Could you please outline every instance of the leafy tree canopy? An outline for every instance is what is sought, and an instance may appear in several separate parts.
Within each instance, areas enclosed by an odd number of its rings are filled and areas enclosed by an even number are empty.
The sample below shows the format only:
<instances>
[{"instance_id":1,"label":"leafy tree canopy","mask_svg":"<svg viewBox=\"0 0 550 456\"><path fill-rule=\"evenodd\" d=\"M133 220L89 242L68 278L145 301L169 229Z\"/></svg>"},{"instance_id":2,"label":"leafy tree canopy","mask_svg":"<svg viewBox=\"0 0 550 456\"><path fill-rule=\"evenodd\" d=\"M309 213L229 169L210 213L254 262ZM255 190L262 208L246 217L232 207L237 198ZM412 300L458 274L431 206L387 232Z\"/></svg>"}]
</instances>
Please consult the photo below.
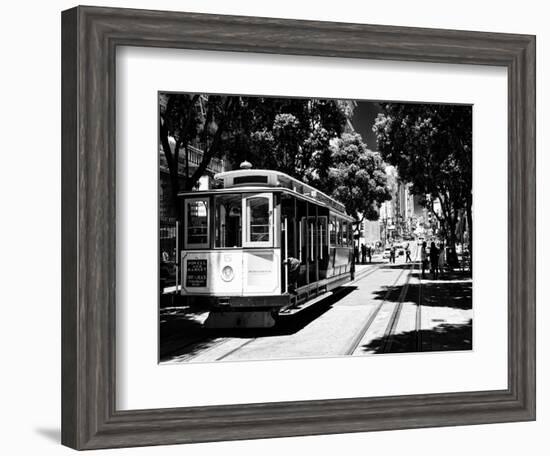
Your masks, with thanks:
<instances>
[{"instance_id":1,"label":"leafy tree canopy","mask_svg":"<svg viewBox=\"0 0 550 456\"><path fill-rule=\"evenodd\" d=\"M346 120L345 104L334 100L260 97L241 97L242 109L238 122L226 144L227 158L235 167L245 159L251 162L256 168L275 169L310 183L321 177L326 177L330 160L330 140L339 136L343 131Z\"/></svg>"},{"instance_id":2,"label":"leafy tree canopy","mask_svg":"<svg viewBox=\"0 0 550 456\"><path fill-rule=\"evenodd\" d=\"M359 223L365 219L370 220L377 220L379 215L379 209L382 202L391 199L391 195L385 171L385 165L381 158L379 153L369 150L358 133L346 133L332 145L332 164L329 169L327 184L335 198L345 204L347 212Z\"/></svg>"},{"instance_id":3,"label":"leafy tree canopy","mask_svg":"<svg viewBox=\"0 0 550 456\"><path fill-rule=\"evenodd\" d=\"M456 223L460 212L464 209L471 212L472 164L472 110L470 106L455 105L386 103L381 105L381 113L377 116L373 130L376 135L379 149L384 160L396 167L402 180L412 183L412 192L419 195L428 195L428 205L434 201L439 201L442 212L441 220L447 240L454 245Z\"/></svg>"},{"instance_id":4,"label":"leafy tree canopy","mask_svg":"<svg viewBox=\"0 0 550 456\"><path fill-rule=\"evenodd\" d=\"M185 174L184 188L188 190L194 187L212 159L223 157L236 169L243 160L251 162L255 168L273 169L278 170L321 189L344 203L348 211L358 222L364 219L376 219L381 202L389 198L383 164L380 155L367 149L359 134L343 134L348 117L352 114L352 104L338 100L229 96L186 94L168 94L161 98L160 134L161 144L170 169L171 183L175 200L180 184L179 154L189 145L196 145L203 150L203 158L198 168Z\"/></svg>"}]
</instances>

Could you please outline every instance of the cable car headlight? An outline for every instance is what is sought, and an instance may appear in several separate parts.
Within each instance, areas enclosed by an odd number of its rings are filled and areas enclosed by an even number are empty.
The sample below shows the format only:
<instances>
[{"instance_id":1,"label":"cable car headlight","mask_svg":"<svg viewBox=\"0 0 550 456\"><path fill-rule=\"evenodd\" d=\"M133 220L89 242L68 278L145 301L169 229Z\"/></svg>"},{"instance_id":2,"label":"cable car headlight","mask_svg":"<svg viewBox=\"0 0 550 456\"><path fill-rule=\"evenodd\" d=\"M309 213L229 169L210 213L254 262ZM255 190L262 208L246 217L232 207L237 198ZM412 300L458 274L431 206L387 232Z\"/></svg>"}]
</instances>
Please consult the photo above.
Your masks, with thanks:
<instances>
[{"instance_id":1,"label":"cable car headlight","mask_svg":"<svg viewBox=\"0 0 550 456\"><path fill-rule=\"evenodd\" d=\"M233 280L234 276L234 271L232 267L228 265L227 265L222 269L221 274L221 276L224 281L228 282Z\"/></svg>"}]
</instances>

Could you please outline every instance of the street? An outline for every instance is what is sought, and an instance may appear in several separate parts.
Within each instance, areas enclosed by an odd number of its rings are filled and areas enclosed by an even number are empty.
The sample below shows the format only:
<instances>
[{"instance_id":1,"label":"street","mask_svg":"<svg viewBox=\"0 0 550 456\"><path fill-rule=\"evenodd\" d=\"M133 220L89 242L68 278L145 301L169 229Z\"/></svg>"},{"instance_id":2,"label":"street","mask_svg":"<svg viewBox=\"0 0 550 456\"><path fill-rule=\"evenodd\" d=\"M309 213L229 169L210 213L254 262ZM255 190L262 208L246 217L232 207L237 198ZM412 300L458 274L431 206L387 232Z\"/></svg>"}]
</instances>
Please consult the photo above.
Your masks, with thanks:
<instances>
[{"instance_id":1,"label":"street","mask_svg":"<svg viewBox=\"0 0 550 456\"><path fill-rule=\"evenodd\" d=\"M331 295L295 315L282 315L275 328L256 330L216 330L203 328L202 324L208 315L208 311L179 307L161 308L160 323L161 346L160 361L164 363L258 360L312 357L357 356L372 354L461 350L470 350L472 346L472 281L469 273L457 270L447 271L437 280L432 280L428 271L422 280L416 245L412 249L413 263L405 263L405 256L399 256L393 265L379 255L374 255L372 264L357 265L355 280L333 291Z\"/></svg>"}]
</instances>

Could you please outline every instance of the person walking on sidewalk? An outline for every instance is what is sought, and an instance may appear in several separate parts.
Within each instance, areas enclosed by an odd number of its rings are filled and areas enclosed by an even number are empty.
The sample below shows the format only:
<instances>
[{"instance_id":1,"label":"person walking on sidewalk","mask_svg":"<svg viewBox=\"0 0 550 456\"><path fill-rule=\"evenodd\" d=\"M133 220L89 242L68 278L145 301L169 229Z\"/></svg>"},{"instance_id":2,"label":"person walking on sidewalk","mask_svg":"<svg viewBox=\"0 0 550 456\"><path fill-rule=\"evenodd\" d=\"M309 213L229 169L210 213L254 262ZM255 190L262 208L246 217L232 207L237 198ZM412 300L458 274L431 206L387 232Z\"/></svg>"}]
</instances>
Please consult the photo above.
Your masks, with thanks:
<instances>
[{"instance_id":1,"label":"person walking on sidewalk","mask_svg":"<svg viewBox=\"0 0 550 456\"><path fill-rule=\"evenodd\" d=\"M429 260L430 258L430 270L432 274L432 279L437 281L438 275L439 252L436 246L435 242L432 241L430 245Z\"/></svg>"},{"instance_id":2,"label":"person walking on sidewalk","mask_svg":"<svg viewBox=\"0 0 550 456\"><path fill-rule=\"evenodd\" d=\"M390 263L394 263L395 265L396 253L396 249L394 245L392 244L390 248Z\"/></svg>"},{"instance_id":3,"label":"person walking on sidewalk","mask_svg":"<svg viewBox=\"0 0 550 456\"><path fill-rule=\"evenodd\" d=\"M410 249L410 245L408 242L405 249L406 255L406 262L412 262Z\"/></svg>"},{"instance_id":4,"label":"person walking on sidewalk","mask_svg":"<svg viewBox=\"0 0 550 456\"><path fill-rule=\"evenodd\" d=\"M361 263L364 264L366 263L367 252L367 248L363 242L361 245Z\"/></svg>"},{"instance_id":5,"label":"person walking on sidewalk","mask_svg":"<svg viewBox=\"0 0 550 456\"><path fill-rule=\"evenodd\" d=\"M445 247L443 242L439 244L439 248L438 267L438 271L440 278L443 274L443 273L445 265Z\"/></svg>"},{"instance_id":6,"label":"person walking on sidewalk","mask_svg":"<svg viewBox=\"0 0 550 456\"><path fill-rule=\"evenodd\" d=\"M421 278L424 279L425 277L425 270L427 267L428 261L428 257L426 248L426 244L425 240L422 244L421 249L421 265L422 271Z\"/></svg>"}]
</instances>

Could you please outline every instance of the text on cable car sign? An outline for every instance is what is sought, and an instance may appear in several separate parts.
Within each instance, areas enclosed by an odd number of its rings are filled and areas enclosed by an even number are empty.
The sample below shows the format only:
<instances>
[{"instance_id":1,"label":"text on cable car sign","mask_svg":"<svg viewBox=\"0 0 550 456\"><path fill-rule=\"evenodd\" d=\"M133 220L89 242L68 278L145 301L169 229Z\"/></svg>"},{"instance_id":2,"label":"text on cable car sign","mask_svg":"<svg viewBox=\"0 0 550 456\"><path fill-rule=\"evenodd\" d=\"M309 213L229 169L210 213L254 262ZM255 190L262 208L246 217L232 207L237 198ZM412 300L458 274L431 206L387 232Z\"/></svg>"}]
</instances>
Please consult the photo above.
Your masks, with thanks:
<instances>
[{"instance_id":1,"label":"text on cable car sign","mask_svg":"<svg viewBox=\"0 0 550 456\"><path fill-rule=\"evenodd\" d=\"M207 259L187 259L186 287L207 287Z\"/></svg>"}]
</instances>

